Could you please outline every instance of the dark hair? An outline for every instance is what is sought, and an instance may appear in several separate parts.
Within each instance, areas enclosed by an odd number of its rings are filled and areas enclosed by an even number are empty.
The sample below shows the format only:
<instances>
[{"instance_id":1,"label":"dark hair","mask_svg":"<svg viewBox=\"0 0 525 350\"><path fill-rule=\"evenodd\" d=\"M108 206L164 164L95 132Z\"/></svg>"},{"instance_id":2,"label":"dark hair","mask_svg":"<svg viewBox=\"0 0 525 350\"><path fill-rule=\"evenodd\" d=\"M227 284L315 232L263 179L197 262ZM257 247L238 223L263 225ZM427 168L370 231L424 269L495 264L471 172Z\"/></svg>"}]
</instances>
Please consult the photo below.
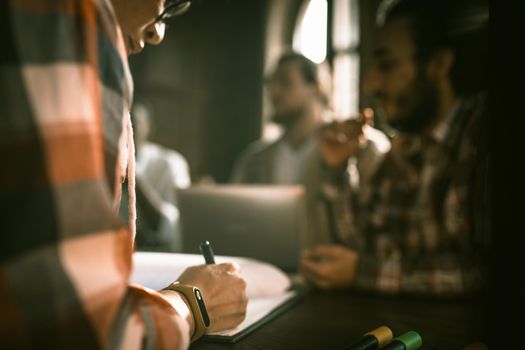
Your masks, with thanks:
<instances>
[{"instance_id":1,"label":"dark hair","mask_svg":"<svg viewBox=\"0 0 525 350\"><path fill-rule=\"evenodd\" d=\"M280 57L278 62L278 66L290 62L296 62L298 65L304 79L308 83L313 83L317 84L319 81L318 68L316 64L309 59L303 55L296 52L287 52Z\"/></svg>"},{"instance_id":2,"label":"dark hair","mask_svg":"<svg viewBox=\"0 0 525 350\"><path fill-rule=\"evenodd\" d=\"M320 78L319 73L318 65L303 55L294 51L290 51L285 53L281 55L278 61L278 66L282 65L289 62L295 62L298 66L302 76L306 83L311 84L317 84L319 88L320 93L319 95L322 103L326 106L329 104L329 97L325 87L322 83Z\"/></svg>"},{"instance_id":3,"label":"dark hair","mask_svg":"<svg viewBox=\"0 0 525 350\"><path fill-rule=\"evenodd\" d=\"M407 18L410 24L411 32L416 48L416 58L420 63L425 63L439 50L448 48L455 52L455 60L451 75L452 82L458 95L466 95L486 89L487 77L488 47L488 24L489 12L487 0L384 0L379 7L377 21L380 26L399 18Z\"/></svg>"}]
</instances>

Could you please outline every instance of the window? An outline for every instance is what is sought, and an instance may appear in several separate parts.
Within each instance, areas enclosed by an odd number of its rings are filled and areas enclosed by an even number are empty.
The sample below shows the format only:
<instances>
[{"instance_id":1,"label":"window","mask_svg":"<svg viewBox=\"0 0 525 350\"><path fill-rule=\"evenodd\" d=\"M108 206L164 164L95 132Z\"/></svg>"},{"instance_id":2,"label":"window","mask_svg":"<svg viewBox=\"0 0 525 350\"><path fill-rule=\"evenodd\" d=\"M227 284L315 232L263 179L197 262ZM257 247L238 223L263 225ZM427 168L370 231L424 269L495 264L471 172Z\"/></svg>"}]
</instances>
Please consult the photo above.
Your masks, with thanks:
<instances>
[{"instance_id":1,"label":"window","mask_svg":"<svg viewBox=\"0 0 525 350\"><path fill-rule=\"evenodd\" d=\"M332 57L329 57L332 68L332 87L332 107L337 118L345 119L357 115L359 108L359 0L329 0L331 5L329 14L328 0L308 0L303 3L296 25L293 40L293 48L316 63L323 63L327 58L327 46L331 47ZM328 15L331 19L331 26L328 28ZM327 43L330 36L331 42Z\"/></svg>"},{"instance_id":2,"label":"window","mask_svg":"<svg viewBox=\"0 0 525 350\"><path fill-rule=\"evenodd\" d=\"M325 60L327 51L327 0L309 0L304 3L300 13L294 34L293 43L294 50L301 53L314 62L318 64Z\"/></svg>"},{"instance_id":3,"label":"window","mask_svg":"<svg viewBox=\"0 0 525 350\"><path fill-rule=\"evenodd\" d=\"M335 114L342 118L347 118L357 114L359 110L359 54L358 47L359 43L358 0L334 0L333 7L332 35L333 59L333 106Z\"/></svg>"}]
</instances>

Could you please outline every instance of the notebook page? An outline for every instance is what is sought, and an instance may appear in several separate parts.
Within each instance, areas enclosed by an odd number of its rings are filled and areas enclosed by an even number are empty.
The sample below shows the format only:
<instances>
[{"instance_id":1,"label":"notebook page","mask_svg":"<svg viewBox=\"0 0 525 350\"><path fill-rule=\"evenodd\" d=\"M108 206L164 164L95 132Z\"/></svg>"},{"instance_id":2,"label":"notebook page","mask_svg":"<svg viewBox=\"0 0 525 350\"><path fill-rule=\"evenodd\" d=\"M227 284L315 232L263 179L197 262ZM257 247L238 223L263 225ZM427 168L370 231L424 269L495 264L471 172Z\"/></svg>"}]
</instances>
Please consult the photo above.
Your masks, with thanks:
<instances>
[{"instance_id":1,"label":"notebook page","mask_svg":"<svg viewBox=\"0 0 525 350\"><path fill-rule=\"evenodd\" d=\"M192 254L166 253L146 252L135 252L133 255L133 269L130 282L142 285L155 290L159 290L164 288L177 279L187 267L194 265L200 265L204 263L202 255ZM247 283L247 294L249 299L254 298L277 295L284 293L290 287L291 282L287 275L276 267L270 264L247 258L222 256L215 256L216 263L231 262L240 265L240 273Z\"/></svg>"}]
</instances>

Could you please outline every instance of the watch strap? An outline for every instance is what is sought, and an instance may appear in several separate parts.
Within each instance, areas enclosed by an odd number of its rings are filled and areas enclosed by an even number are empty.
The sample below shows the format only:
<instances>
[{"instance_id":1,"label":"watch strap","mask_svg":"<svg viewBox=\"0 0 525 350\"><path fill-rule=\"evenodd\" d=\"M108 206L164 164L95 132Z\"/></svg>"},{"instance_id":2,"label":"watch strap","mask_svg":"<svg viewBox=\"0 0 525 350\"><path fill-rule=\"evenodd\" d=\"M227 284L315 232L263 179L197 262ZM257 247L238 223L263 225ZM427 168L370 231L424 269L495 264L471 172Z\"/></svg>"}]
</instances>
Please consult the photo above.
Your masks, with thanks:
<instances>
[{"instance_id":1,"label":"watch strap","mask_svg":"<svg viewBox=\"0 0 525 350\"><path fill-rule=\"evenodd\" d=\"M164 289L170 290L178 292L183 295L187 302L189 306L193 316L194 322L194 331L191 337L191 342L195 341L205 334L208 327L210 323L209 317L203 299L202 294L198 288L190 285L180 284L177 280Z\"/></svg>"}]
</instances>

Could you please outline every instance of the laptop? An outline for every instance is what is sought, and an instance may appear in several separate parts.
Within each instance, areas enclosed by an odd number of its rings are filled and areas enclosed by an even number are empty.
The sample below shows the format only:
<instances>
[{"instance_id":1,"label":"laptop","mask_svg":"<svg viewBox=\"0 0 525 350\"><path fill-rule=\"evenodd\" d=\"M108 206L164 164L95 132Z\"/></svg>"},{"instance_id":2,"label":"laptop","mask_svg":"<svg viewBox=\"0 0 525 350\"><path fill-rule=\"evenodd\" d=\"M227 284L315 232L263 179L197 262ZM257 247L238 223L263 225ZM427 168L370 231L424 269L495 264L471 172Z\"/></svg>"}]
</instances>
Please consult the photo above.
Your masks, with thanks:
<instances>
[{"instance_id":1,"label":"laptop","mask_svg":"<svg viewBox=\"0 0 525 350\"><path fill-rule=\"evenodd\" d=\"M179 191L179 205L184 253L199 253L199 243L203 240L210 240L215 254L248 257L271 263L287 272L297 272L300 252L305 238L306 222L304 190L301 186L247 185L200 185Z\"/></svg>"}]
</instances>

